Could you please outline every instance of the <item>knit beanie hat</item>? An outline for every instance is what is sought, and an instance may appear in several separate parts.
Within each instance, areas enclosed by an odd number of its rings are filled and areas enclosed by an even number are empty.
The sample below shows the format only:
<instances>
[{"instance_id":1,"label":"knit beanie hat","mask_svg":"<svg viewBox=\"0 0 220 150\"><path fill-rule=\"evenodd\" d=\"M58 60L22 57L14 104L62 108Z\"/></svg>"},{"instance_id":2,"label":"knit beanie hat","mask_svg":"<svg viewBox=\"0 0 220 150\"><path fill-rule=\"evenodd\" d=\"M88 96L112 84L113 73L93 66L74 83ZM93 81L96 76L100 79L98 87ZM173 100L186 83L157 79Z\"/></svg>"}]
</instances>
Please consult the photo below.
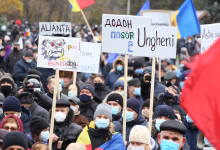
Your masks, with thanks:
<instances>
[{"instance_id":1,"label":"knit beanie hat","mask_svg":"<svg viewBox=\"0 0 220 150\"><path fill-rule=\"evenodd\" d=\"M110 94L107 98L107 103L110 101L114 101L117 102L123 109L123 99L122 95L121 95L118 93L114 93Z\"/></svg>"},{"instance_id":2,"label":"knit beanie hat","mask_svg":"<svg viewBox=\"0 0 220 150\"><path fill-rule=\"evenodd\" d=\"M94 119L99 115L105 115L110 118L111 122L112 121L112 117L111 106L105 103L100 104L98 105L96 110L94 114Z\"/></svg>"},{"instance_id":3,"label":"knit beanie hat","mask_svg":"<svg viewBox=\"0 0 220 150\"><path fill-rule=\"evenodd\" d=\"M3 75L0 79L0 85L5 82L9 83L13 86L11 87L14 88L14 82L12 78L8 75Z\"/></svg>"},{"instance_id":4,"label":"knit beanie hat","mask_svg":"<svg viewBox=\"0 0 220 150\"><path fill-rule=\"evenodd\" d=\"M166 71L166 73L164 75L164 79L167 80L175 79L176 77L176 72L172 70L170 70Z\"/></svg>"},{"instance_id":5,"label":"knit beanie hat","mask_svg":"<svg viewBox=\"0 0 220 150\"><path fill-rule=\"evenodd\" d=\"M171 107L167 105L167 106L160 108L157 114L157 118L159 116L164 116L170 118L171 120L175 120L175 114L172 108L173 107Z\"/></svg>"},{"instance_id":6,"label":"knit beanie hat","mask_svg":"<svg viewBox=\"0 0 220 150\"><path fill-rule=\"evenodd\" d=\"M8 131L4 129L0 129L0 143L2 143L4 138L8 132Z\"/></svg>"},{"instance_id":7,"label":"knit beanie hat","mask_svg":"<svg viewBox=\"0 0 220 150\"><path fill-rule=\"evenodd\" d=\"M21 112L21 108L20 101L14 96L9 96L6 98L5 99L2 106L3 112L8 111L10 111Z\"/></svg>"},{"instance_id":8,"label":"knit beanie hat","mask_svg":"<svg viewBox=\"0 0 220 150\"><path fill-rule=\"evenodd\" d=\"M2 150L4 150L8 148L9 147L14 145L23 147L26 150L28 150L28 143L27 138L24 133L23 133L19 131L15 131L11 132L7 133L8 134L4 137L3 141L4 140L3 144L2 145Z\"/></svg>"},{"instance_id":9,"label":"knit beanie hat","mask_svg":"<svg viewBox=\"0 0 220 150\"><path fill-rule=\"evenodd\" d=\"M94 96L94 87L93 89L92 85L88 84L85 84L81 87L80 92L82 89L86 89L90 91L93 96Z\"/></svg>"},{"instance_id":10,"label":"knit beanie hat","mask_svg":"<svg viewBox=\"0 0 220 150\"><path fill-rule=\"evenodd\" d=\"M142 65L139 61L135 61L133 64L133 70L137 70L135 69L143 67L143 63Z\"/></svg>"},{"instance_id":11,"label":"knit beanie hat","mask_svg":"<svg viewBox=\"0 0 220 150\"><path fill-rule=\"evenodd\" d=\"M143 108L144 107L150 107L150 99L146 99L148 100L145 100L142 106L142 110ZM153 113L157 105L157 103L154 99L153 102Z\"/></svg>"},{"instance_id":12,"label":"knit beanie hat","mask_svg":"<svg viewBox=\"0 0 220 150\"><path fill-rule=\"evenodd\" d=\"M129 81L128 80L128 85L131 86L140 86L141 84L139 79L137 78L135 78L133 79Z\"/></svg>"},{"instance_id":13,"label":"knit beanie hat","mask_svg":"<svg viewBox=\"0 0 220 150\"><path fill-rule=\"evenodd\" d=\"M32 117L29 124L30 130L32 134L37 134L44 130L45 128L46 130L49 126L49 124L47 120L39 116L35 116L33 117Z\"/></svg>"},{"instance_id":14,"label":"knit beanie hat","mask_svg":"<svg viewBox=\"0 0 220 150\"><path fill-rule=\"evenodd\" d=\"M135 98L129 98L127 101L127 107L132 109L133 110L138 114L139 114L140 104L140 102Z\"/></svg>"},{"instance_id":15,"label":"knit beanie hat","mask_svg":"<svg viewBox=\"0 0 220 150\"><path fill-rule=\"evenodd\" d=\"M31 51L26 51L24 55L24 57L33 57L33 52Z\"/></svg>"},{"instance_id":16,"label":"knit beanie hat","mask_svg":"<svg viewBox=\"0 0 220 150\"><path fill-rule=\"evenodd\" d=\"M150 136L148 128L145 126L140 125L136 125L131 129L129 137L129 142L135 142L147 144L150 144Z\"/></svg>"}]
</instances>

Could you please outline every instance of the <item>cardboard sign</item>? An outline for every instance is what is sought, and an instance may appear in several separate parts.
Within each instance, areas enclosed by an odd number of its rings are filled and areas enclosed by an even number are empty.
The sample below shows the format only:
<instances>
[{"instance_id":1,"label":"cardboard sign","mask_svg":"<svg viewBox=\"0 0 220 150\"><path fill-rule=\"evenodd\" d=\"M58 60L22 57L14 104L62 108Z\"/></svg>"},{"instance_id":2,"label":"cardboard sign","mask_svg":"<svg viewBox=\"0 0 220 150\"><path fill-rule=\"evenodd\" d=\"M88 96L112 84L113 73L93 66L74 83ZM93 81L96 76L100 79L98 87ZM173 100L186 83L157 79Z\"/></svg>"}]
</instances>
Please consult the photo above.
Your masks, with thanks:
<instances>
[{"instance_id":1,"label":"cardboard sign","mask_svg":"<svg viewBox=\"0 0 220 150\"><path fill-rule=\"evenodd\" d=\"M134 16L122 15L109 15L106 14L102 15L102 52L115 53L128 54L132 54L134 50L133 44L135 43L133 41L135 36L134 31L134 25L136 24L140 24L151 25L151 18L149 17Z\"/></svg>"},{"instance_id":2,"label":"cardboard sign","mask_svg":"<svg viewBox=\"0 0 220 150\"><path fill-rule=\"evenodd\" d=\"M209 47L215 43L220 35L220 23L216 24L218 23L215 24L201 25L201 52L203 52L209 48Z\"/></svg>"},{"instance_id":3,"label":"cardboard sign","mask_svg":"<svg viewBox=\"0 0 220 150\"><path fill-rule=\"evenodd\" d=\"M145 16L153 18L152 19L152 25L155 26L171 26L171 15L169 11L163 10L142 10L141 12L141 16Z\"/></svg>"},{"instance_id":4,"label":"cardboard sign","mask_svg":"<svg viewBox=\"0 0 220 150\"><path fill-rule=\"evenodd\" d=\"M177 27L171 27L157 26L135 25L134 35L135 34L136 35L134 38L134 48L135 50L133 54L135 56L157 57L170 58L176 58L176 53L177 33Z\"/></svg>"},{"instance_id":5,"label":"cardboard sign","mask_svg":"<svg viewBox=\"0 0 220 150\"><path fill-rule=\"evenodd\" d=\"M38 58L37 67L50 68L75 68L75 69L79 68L80 59L81 43L81 38L58 37L45 36L39 36L38 53Z\"/></svg>"},{"instance_id":6,"label":"cardboard sign","mask_svg":"<svg viewBox=\"0 0 220 150\"><path fill-rule=\"evenodd\" d=\"M99 69L100 55L101 47L101 43L95 43L85 42L81 42L81 48L80 63L80 67L77 69L61 69L59 70L68 71L74 71L78 72L93 73L98 74Z\"/></svg>"},{"instance_id":7,"label":"cardboard sign","mask_svg":"<svg viewBox=\"0 0 220 150\"><path fill-rule=\"evenodd\" d=\"M72 37L71 27L71 23L69 22L39 22L39 35L46 36L51 35L49 36L53 36L59 34L60 34L66 37Z\"/></svg>"}]
</instances>

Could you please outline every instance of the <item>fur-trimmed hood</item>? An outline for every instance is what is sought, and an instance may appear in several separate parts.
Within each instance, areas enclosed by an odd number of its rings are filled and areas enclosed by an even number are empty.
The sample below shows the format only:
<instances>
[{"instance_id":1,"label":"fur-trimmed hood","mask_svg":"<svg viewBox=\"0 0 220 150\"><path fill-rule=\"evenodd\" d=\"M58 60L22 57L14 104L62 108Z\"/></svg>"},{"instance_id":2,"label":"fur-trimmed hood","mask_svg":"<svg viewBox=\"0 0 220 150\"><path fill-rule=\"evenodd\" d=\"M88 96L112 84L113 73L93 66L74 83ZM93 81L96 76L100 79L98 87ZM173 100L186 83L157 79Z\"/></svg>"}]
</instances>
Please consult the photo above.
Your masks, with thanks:
<instances>
[{"instance_id":1,"label":"fur-trimmed hood","mask_svg":"<svg viewBox=\"0 0 220 150\"><path fill-rule=\"evenodd\" d=\"M113 69L116 70L117 61L120 61L123 67L125 66L123 57L117 57L113 63Z\"/></svg>"}]
</instances>

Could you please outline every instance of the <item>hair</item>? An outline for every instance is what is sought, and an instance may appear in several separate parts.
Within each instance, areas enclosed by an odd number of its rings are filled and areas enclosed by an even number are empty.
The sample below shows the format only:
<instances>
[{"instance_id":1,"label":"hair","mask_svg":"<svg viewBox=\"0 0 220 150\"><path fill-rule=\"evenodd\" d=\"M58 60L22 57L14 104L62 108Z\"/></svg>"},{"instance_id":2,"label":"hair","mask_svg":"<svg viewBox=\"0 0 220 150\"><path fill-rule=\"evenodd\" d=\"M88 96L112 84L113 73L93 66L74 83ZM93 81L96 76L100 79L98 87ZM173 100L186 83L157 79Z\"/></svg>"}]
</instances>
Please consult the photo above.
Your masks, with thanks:
<instances>
[{"instance_id":1,"label":"hair","mask_svg":"<svg viewBox=\"0 0 220 150\"><path fill-rule=\"evenodd\" d=\"M124 97L120 92L116 91L113 91L111 92L107 95L106 96L103 101L103 103L107 103L107 99L110 94L114 93L118 93L119 94L124 98Z\"/></svg>"},{"instance_id":2,"label":"hair","mask_svg":"<svg viewBox=\"0 0 220 150\"><path fill-rule=\"evenodd\" d=\"M148 143L146 146L146 150L151 150L150 145Z\"/></svg>"},{"instance_id":3,"label":"hair","mask_svg":"<svg viewBox=\"0 0 220 150\"><path fill-rule=\"evenodd\" d=\"M55 75L52 75L48 77L47 80L47 85L50 85L51 83L51 79L55 79Z\"/></svg>"},{"instance_id":4,"label":"hair","mask_svg":"<svg viewBox=\"0 0 220 150\"><path fill-rule=\"evenodd\" d=\"M94 79L97 77L101 78L104 82L104 76L101 74L96 74L94 77Z\"/></svg>"},{"instance_id":5,"label":"hair","mask_svg":"<svg viewBox=\"0 0 220 150\"><path fill-rule=\"evenodd\" d=\"M30 108L34 102L31 104L23 104L27 107Z\"/></svg>"},{"instance_id":6,"label":"hair","mask_svg":"<svg viewBox=\"0 0 220 150\"><path fill-rule=\"evenodd\" d=\"M4 125L3 126L8 123L14 123L15 122L18 128L18 131L20 127L16 119L12 117L7 118L4 122Z\"/></svg>"},{"instance_id":7,"label":"hair","mask_svg":"<svg viewBox=\"0 0 220 150\"><path fill-rule=\"evenodd\" d=\"M49 150L49 148L45 143L41 142L39 142L35 143L32 147L31 150Z\"/></svg>"}]
</instances>

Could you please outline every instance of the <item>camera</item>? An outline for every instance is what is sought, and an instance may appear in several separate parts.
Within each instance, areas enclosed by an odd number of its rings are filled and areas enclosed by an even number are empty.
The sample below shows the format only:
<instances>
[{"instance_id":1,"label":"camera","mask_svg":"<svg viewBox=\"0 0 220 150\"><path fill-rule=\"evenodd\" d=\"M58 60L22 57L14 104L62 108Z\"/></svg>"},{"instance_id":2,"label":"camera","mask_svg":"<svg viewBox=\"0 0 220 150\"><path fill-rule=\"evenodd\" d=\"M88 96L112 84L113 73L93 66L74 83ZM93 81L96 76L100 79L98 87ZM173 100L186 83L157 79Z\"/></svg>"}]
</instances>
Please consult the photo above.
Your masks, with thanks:
<instances>
[{"instance_id":1,"label":"camera","mask_svg":"<svg viewBox=\"0 0 220 150\"><path fill-rule=\"evenodd\" d=\"M37 75L29 75L25 78L27 78L27 81L24 82L24 86L23 87L24 91L29 92L33 94L34 92L33 88L40 88L41 86L39 82L37 83L28 81L28 80L33 79L38 80L36 81L40 81L40 77ZM33 85L30 85L31 82Z\"/></svg>"},{"instance_id":2,"label":"camera","mask_svg":"<svg viewBox=\"0 0 220 150\"><path fill-rule=\"evenodd\" d=\"M151 81L151 76L145 76L145 82L146 80Z\"/></svg>"}]
</instances>

